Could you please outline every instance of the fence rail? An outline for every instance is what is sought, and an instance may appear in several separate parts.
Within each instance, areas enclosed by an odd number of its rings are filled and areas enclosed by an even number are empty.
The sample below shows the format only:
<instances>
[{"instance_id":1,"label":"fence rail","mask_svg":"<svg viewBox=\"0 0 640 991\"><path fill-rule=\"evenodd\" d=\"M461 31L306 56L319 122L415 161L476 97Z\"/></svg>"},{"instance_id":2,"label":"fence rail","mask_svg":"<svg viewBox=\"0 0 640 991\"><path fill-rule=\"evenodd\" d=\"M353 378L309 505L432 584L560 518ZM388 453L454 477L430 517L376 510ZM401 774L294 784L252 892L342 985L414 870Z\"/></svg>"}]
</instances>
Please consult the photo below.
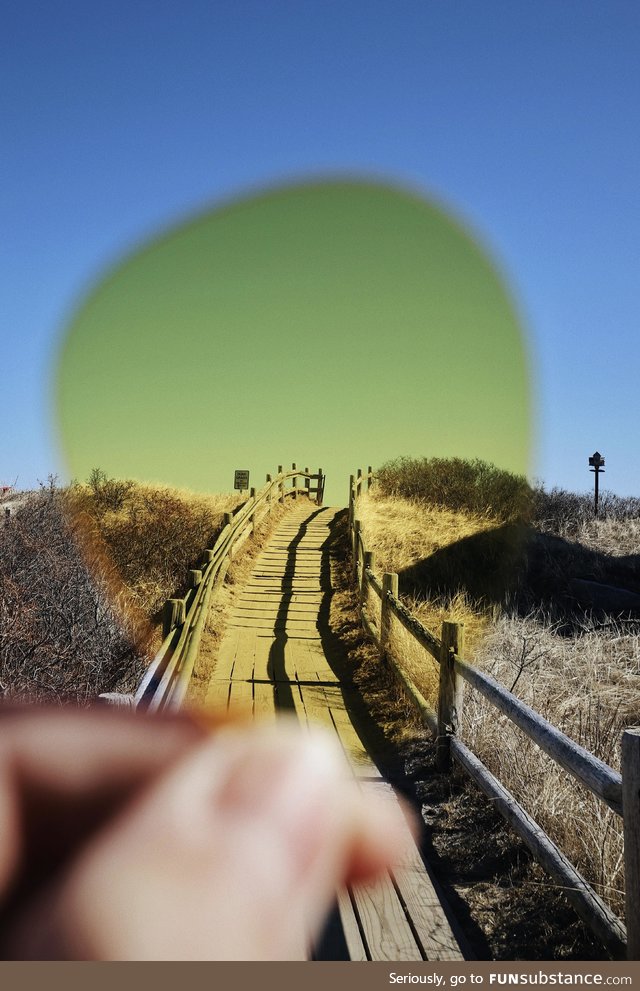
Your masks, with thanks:
<instances>
[{"instance_id":1,"label":"fence rail","mask_svg":"<svg viewBox=\"0 0 640 991\"><path fill-rule=\"evenodd\" d=\"M248 498L232 513L225 514L225 524L212 546L204 551L200 566L189 573L191 587L184 598L168 600L165 604L163 618L163 641L147 670L135 694L134 701L138 708L153 711L179 708L184 701L197 658L201 638L212 598L221 586L232 558L260 523L271 511L275 502L314 496L317 504L322 506L325 477L321 468L314 474L308 468L298 469L295 463L286 472L281 465L275 477L268 475L264 486L258 491L252 487Z\"/></svg>"},{"instance_id":2,"label":"fence rail","mask_svg":"<svg viewBox=\"0 0 640 991\"><path fill-rule=\"evenodd\" d=\"M492 678L463 659L463 624L444 622L439 640L403 605L398 596L398 576L389 572L378 578L374 570L374 553L366 548L358 516L358 498L375 480L370 467L365 475L360 468L349 480L349 521L353 560L353 575L359 590L360 613L365 631L378 646L382 661L390 668L416 708L424 725L436 739L438 768L448 771L452 758L471 777L520 836L534 856L563 889L576 911L614 956L640 959L640 730L624 730L622 745L622 775L576 743ZM625 892L626 926L608 907L545 832L459 737L463 681L469 684L579 782L624 819ZM440 666L437 706L431 705L390 650L390 616L394 616L407 632ZM377 624L367 608L369 590L380 600L379 620Z\"/></svg>"}]
</instances>

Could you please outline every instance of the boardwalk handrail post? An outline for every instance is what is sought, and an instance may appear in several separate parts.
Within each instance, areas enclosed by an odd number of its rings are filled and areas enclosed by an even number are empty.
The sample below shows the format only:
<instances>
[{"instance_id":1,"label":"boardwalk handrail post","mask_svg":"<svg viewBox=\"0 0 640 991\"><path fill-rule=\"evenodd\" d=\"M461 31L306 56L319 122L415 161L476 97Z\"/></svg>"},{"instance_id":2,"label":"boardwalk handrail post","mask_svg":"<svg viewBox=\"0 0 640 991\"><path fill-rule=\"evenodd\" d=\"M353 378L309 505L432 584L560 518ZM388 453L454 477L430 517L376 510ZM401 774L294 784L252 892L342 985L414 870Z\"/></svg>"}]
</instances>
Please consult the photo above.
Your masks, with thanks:
<instances>
[{"instance_id":1,"label":"boardwalk handrail post","mask_svg":"<svg viewBox=\"0 0 640 991\"><path fill-rule=\"evenodd\" d=\"M398 577L397 573L386 573L383 575L382 588L380 632L380 640L379 644L380 658L383 663L386 662L387 649L390 636L391 618L391 610L388 598L388 592L396 598L398 597Z\"/></svg>"},{"instance_id":2,"label":"boardwalk handrail post","mask_svg":"<svg viewBox=\"0 0 640 991\"><path fill-rule=\"evenodd\" d=\"M162 628L163 639L167 637L176 626L182 625L185 621L185 603L184 599L167 599L164 605L163 612L163 630Z\"/></svg>"},{"instance_id":3,"label":"boardwalk handrail post","mask_svg":"<svg viewBox=\"0 0 640 991\"><path fill-rule=\"evenodd\" d=\"M270 515L272 506L272 499L273 495L271 487L267 494L267 511ZM268 486L272 481L272 477L270 473L266 473L266 483Z\"/></svg>"},{"instance_id":4,"label":"boardwalk handrail post","mask_svg":"<svg viewBox=\"0 0 640 991\"><path fill-rule=\"evenodd\" d=\"M297 502L298 496L298 479L297 475L294 475L292 480L293 496ZM292 463L292 471L297 471L297 467L296 463Z\"/></svg>"},{"instance_id":5,"label":"boardwalk handrail post","mask_svg":"<svg viewBox=\"0 0 640 991\"><path fill-rule=\"evenodd\" d=\"M375 551L365 550L364 553L360 586L360 597L361 605L365 604L367 585L367 578L366 571L374 569L375 557Z\"/></svg>"},{"instance_id":6,"label":"boardwalk handrail post","mask_svg":"<svg viewBox=\"0 0 640 991\"><path fill-rule=\"evenodd\" d=\"M250 491L249 499L253 500L254 504L249 515L249 519L251 523L251 533L254 534L256 533L256 507L255 503L256 497L256 488L251 486Z\"/></svg>"},{"instance_id":7,"label":"boardwalk handrail post","mask_svg":"<svg viewBox=\"0 0 640 991\"><path fill-rule=\"evenodd\" d=\"M360 539L361 521L356 519L354 522L352 546L353 557L352 564L352 572L354 581L357 583L358 577L358 567L360 544Z\"/></svg>"},{"instance_id":8,"label":"boardwalk handrail post","mask_svg":"<svg viewBox=\"0 0 640 991\"><path fill-rule=\"evenodd\" d=\"M188 573L189 577L189 587L193 588L197 588L202 581L203 573L201 569L190 569Z\"/></svg>"},{"instance_id":9,"label":"boardwalk handrail post","mask_svg":"<svg viewBox=\"0 0 640 991\"><path fill-rule=\"evenodd\" d=\"M321 506L323 502L324 478L323 474L323 470L320 466L318 469L318 485L316 497L316 505Z\"/></svg>"},{"instance_id":10,"label":"boardwalk handrail post","mask_svg":"<svg viewBox=\"0 0 640 991\"><path fill-rule=\"evenodd\" d=\"M442 625L439 680L438 707L438 725L436 757L438 771L449 771L451 765L450 736L457 735L461 719L463 687L463 681L456 671L454 657L462 654L464 643L464 625L459 623L444 621Z\"/></svg>"},{"instance_id":11,"label":"boardwalk handrail post","mask_svg":"<svg viewBox=\"0 0 640 991\"><path fill-rule=\"evenodd\" d=\"M348 514L349 527L352 528L355 514L355 498L354 493L355 481L355 477L352 473L350 476L349 491L349 516Z\"/></svg>"},{"instance_id":12,"label":"boardwalk handrail post","mask_svg":"<svg viewBox=\"0 0 640 991\"><path fill-rule=\"evenodd\" d=\"M280 485L280 501L284 506L285 500L285 495L284 478L281 478ZM283 476L283 466L279 464L278 469L278 476Z\"/></svg>"},{"instance_id":13,"label":"boardwalk handrail post","mask_svg":"<svg viewBox=\"0 0 640 991\"><path fill-rule=\"evenodd\" d=\"M362 494L363 482L363 473L362 468L358 468L357 471L356 496L356 498Z\"/></svg>"},{"instance_id":14,"label":"boardwalk handrail post","mask_svg":"<svg viewBox=\"0 0 640 991\"><path fill-rule=\"evenodd\" d=\"M622 738L622 788L625 885L625 911L627 934L627 959L632 960L640 960L640 727L625 729Z\"/></svg>"},{"instance_id":15,"label":"boardwalk handrail post","mask_svg":"<svg viewBox=\"0 0 640 991\"><path fill-rule=\"evenodd\" d=\"M371 465L368 466L367 479L367 491L369 491L371 487L373 470Z\"/></svg>"},{"instance_id":16,"label":"boardwalk handrail post","mask_svg":"<svg viewBox=\"0 0 640 991\"><path fill-rule=\"evenodd\" d=\"M307 497L309 497L310 481L310 473L308 465L304 470L305 472L304 486L307 491Z\"/></svg>"}]
</instances>

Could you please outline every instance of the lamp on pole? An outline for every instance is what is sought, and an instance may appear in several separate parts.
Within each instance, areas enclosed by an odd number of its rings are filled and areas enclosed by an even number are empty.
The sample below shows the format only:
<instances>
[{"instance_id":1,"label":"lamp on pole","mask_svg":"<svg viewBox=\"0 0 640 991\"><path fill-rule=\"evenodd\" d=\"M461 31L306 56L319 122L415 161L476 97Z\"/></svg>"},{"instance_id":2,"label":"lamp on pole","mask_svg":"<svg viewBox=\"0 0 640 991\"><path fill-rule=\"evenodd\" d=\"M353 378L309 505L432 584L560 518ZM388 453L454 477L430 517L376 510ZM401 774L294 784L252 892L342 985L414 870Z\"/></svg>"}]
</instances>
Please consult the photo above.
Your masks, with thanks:
<instances>
[{"instance_id":1,"label":"lamp on pole","mask_svg":"<svg viewBox=\"0 0 640 991\"><path fill-rule=\"evenodd\" d=\"M599 486L599 473L604 471L605 458L597 451L589 458L590 469L594 474L595 489L594 492L594 513L597 518L598 512Z\"/></svg>"}]
</instances>

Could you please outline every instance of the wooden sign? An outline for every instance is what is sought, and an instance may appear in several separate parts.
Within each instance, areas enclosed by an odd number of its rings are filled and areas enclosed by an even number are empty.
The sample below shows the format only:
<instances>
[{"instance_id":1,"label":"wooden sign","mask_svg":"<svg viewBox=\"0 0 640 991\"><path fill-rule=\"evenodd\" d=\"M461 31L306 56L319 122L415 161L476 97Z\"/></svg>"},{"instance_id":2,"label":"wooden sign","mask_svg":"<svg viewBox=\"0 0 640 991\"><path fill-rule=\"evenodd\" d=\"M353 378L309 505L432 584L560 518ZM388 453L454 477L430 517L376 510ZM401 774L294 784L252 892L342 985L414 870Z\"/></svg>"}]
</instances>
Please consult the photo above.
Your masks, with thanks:
<instances>
[{"instance_id":1,"label":"wooden sign","mask_svg":"<svg viewBox=\"0 0 640 991\"><path fill-rule=\"evenodd\" d=\"M246 490L249 486L249 470L236 470L234 474L234 489L239 490Z\"/></svg>"}]
</instances>

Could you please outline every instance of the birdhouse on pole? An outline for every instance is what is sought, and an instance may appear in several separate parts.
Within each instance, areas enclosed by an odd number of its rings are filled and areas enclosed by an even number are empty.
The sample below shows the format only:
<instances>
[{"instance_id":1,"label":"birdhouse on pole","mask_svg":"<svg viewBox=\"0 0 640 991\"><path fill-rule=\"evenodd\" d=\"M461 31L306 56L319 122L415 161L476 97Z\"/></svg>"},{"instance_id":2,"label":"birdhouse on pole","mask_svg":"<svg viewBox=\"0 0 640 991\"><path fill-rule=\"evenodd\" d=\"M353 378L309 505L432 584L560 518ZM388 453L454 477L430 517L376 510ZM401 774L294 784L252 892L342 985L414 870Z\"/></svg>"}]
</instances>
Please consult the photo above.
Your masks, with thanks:
<instances>
[{"instance_id":1,"label":"birdhouse on pole","mask_svg":"<svg viewBox=\"0 0 640 991\"><path fill-rule=\"evenodd\" d=\"M598 512L599 488L599 473L604 471L605 458L597 451L589 458L590 469L594 474L594 481L595 485L594 494L594 514L597 518Z\"/></svg>"}]
</instances>

